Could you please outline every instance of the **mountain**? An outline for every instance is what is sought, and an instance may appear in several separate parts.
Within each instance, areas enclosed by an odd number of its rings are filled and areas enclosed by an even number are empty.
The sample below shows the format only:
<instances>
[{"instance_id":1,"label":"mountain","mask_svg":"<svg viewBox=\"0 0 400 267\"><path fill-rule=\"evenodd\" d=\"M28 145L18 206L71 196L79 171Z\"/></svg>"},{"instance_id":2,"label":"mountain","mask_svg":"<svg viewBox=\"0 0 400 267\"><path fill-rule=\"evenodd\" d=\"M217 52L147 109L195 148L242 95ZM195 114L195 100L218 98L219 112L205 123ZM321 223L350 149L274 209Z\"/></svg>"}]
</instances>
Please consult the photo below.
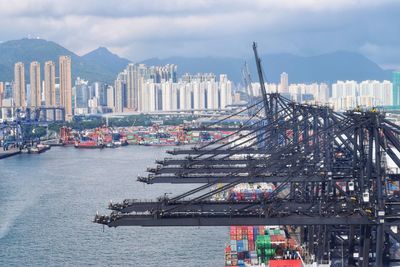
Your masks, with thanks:
<instances>
[{"instance_id":1,"label":"mountain","mask_svg":"<svg viewBox=\"0 0 400 267\"><path fill-rule=\"evenodd\" d=\"M99 48L81 57L56 43L40 39L22 39L0 43L0 81L9 81L13 80L13 73L14 63L20 61L25 62L25 71L27 84L29 81L29 62L36 61L40 62L43 68L45 61L51 60L56 63L56 73L58 73L58 59L60 55L67 55L71 57L72 65L72 75L74 80L78 76L91 81L99 81L111 83L113 82L118 72L125 68L130 61L126 59L123 59L110 52L105 48Z\"/></svg>"},{"instance_id":2,"label":"mountain","mask_svg":"<svg viewBox=\"0 0 400 267\"><path fill-rule=\"evenodd\" d=\"M290 54L267 54L261 56L264 70L267 81L278 83L282 72L287 72L289 76L289 83L325 82L330 83L340 80L354 80L358 81L370 79L382 80L391 78L391 71L385 70L361 54L343 51L338 51L316 56L303 57ZM13 73L14 63L20 61L25 62L26 81L29 82L29 62L37 60L43 65L45 61L50 60L56 62L56 73L58 73L58 56L63 55L70 55L72 60L72 74L74 80L77 76L92 81L113 82L119 72L123 70L130 61L110 52L107 48L101 47L84 55L80 56L56 43L40 39L23 39L0 43L0 81L13 81ZM254 62L254 58L250 57L246 59L231 57L204 57L200 58L188 57L171 57L163 59L153 58L139 62L148 65L157 65L174 64L178 65L178 76L187 73L212 72L218 75L223 73L236 83L242 82L241 68L246 60L249 65L253 81L258 81L257 73Z\"/></svg>"},{"instance_id":3,"label":"mountain","mask_svg":"<svg viewBox=\"0 0 400 267\"><path fill-rule=\"evenodd\" d=\"M281 72L287 72L289 75L289 83L295 83L325 82L330 83L340 80L353 80L360 81L370 79L382 80L387 79L391 80L391 71L382 69L378 65L362 55L357 53L342 51L324 54L316 56L305 57L288 54L267 54L261 56L264 72L268 82L279 83ZM213 58L215 57L199 58L172 57L164 59L152 58L141 62L148 65L155 65L174 64L178 65L178 72L181 74L188 73L211 72L218 74L225 73L232 80L237 83L242 81L241 69L245 61L248 63L253 81L258 81L257 71L253 58L242 59L238 58Z\"/></svg>"},{"instance_id":4,"label":"mountain","mask_svg":"<svg viewBox=\"0 0 400 267\"><path fill-rule=\"evenodd\" d=\"M81 57L84 61L88 63L95 65L103 66L106 70L114 74L114 80L117 73L121 72L130 62L129 60L122 58L117 55L110 52L107 48L103 47L100 47L88 53Z\"/></svg>"}]
</instances>

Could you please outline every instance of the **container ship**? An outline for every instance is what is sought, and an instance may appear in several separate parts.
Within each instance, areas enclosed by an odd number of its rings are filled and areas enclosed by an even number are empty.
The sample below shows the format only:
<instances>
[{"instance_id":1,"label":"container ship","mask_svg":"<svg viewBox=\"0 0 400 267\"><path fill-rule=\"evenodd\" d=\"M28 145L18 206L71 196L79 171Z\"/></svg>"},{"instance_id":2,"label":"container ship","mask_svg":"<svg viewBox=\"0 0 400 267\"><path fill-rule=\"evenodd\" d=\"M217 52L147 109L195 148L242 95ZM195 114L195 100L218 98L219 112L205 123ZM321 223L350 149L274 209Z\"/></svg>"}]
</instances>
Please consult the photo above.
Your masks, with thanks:
<instances>
[{"instance_id":1,"label":"container ship","mask_svg":"<svg viewBox=\"0 0 400 267\"><path fill-rule=\"evenodd\" d=\"M300 267L304 266L301 258L302 250L295 238L294 231L291 236L285 227L272 226L230 226L230 242L226 245L225 252L225 266L228 267L272 266L279 267ZM253 201L267 198L270 194L275 189L275 185L271 183L258 183L252 184L244 183L236 186L222 195L216 196L221 200L226 199L233 201Z\"/></svg>"},{"instance_id":2,"label":"container ship","mask_svg":"<svg viewBox=\"0 0 400 267\"><path fill-rule=\"evenodd\" d=\"M230 226L230 239L225 248L225 267L295 267L318 266L330 266L328 265L313 265L314 259L312 256L307 254L300 241L300 229L289 226ZM236 186L229 190L214 197L214 200L247 201L261 200L267 198L276 188L273 183L243 183Z\"/></svg>"}]
</instances>

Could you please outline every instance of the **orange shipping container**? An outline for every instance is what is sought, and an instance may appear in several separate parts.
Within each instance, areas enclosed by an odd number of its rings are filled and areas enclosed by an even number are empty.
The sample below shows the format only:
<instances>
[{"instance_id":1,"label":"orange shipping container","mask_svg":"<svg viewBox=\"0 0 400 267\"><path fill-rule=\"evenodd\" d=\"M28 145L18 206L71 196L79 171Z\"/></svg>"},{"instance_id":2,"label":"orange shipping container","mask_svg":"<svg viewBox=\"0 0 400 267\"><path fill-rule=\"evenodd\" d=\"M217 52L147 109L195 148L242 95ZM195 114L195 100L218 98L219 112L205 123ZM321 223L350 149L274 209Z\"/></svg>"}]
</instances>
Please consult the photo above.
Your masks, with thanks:
<instances>
[{"instance_id":1,"label":"orange shipping container","mask_svg":"<svg viewBox=\"0 0 400 267\"><path fill-rule=\"evenodd\" d=\"M264 235L265 233L265 227L261 226L259 228L259 235Z\"/></svg>"}]
</instances>

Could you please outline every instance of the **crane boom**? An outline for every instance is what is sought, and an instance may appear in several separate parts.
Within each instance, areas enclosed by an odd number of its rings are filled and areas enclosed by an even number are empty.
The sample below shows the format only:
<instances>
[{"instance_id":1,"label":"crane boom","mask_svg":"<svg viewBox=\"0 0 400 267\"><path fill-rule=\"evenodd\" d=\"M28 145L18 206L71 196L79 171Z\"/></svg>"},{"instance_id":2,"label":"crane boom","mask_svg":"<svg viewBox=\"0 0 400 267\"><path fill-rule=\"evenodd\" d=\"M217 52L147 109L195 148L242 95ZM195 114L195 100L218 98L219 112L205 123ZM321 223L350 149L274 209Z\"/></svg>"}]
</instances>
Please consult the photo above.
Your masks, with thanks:
<instances>
[{"instance_id":1,"label":"crane boom","mask_svg":"<svg viewBox=\"0 0 400 267\"><path fill-rule=\"evenodd\" d=\"M256 42L253 42L253 49L256 62L257 70L259 78L260 86L263 99L264 103L265 114L267 115L268 113L269 107L268 103L267 94L265 86L265 83L263 75L261 63L261 59L259 58L257 50L257 46Z\"/></svg>"}]
</instances>

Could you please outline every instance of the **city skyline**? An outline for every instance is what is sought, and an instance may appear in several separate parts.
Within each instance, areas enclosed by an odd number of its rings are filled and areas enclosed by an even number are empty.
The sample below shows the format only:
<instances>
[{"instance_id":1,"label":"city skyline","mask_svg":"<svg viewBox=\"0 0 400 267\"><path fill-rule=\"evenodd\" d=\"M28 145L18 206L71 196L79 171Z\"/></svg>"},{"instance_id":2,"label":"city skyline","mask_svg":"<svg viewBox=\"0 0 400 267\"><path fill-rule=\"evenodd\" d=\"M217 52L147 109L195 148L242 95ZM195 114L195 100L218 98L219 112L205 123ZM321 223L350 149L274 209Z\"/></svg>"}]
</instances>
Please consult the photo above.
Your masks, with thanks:
<instances>
[{"instance_id":1,"label":"city skyline","mask_svg":"<svg viewBox=\"0 0 400 267\"><path fill-rule=\"evenodd\" d=\"M232 104L232 98L237 103L241 101L240 97L234 96L232 91L233 83L229 81L226 74L221 74L218 83L213 84L216 80L216 74L183 74L178 81L176 65L154 66L147 66L143 64L128 64L125 70L117 75L114 86L105 83L93 82L89 86L89 82L78 77L72 87L71 73L72 72L70 56L59 56L59 85L55 80L55 64L51 60L44 63L44 79L41 81L41 64L36 61L31 61L29 70L30 74L29 79L30 83L26 84L23 75L25 65L21 62L15 63L15 73L12 92L15 107L44 107L65 107L67 119L71 120L73 115L114 112L136 111L140 112L163 111L194 109L220 109ZM298 84L289 82L289 73L283 72L280 76L280 83L266 83L267 92L279 92L298 102L311 101L318 103L330 103L337 110L344 110L353 108L357 106L398 106L399 72L393 72L393 81L364 80L359 83L352 80L337 80L331 87L324 83ZM258 83L253 83L252 93L248 95L260 96L260 88ZM10 84L1 82L1 98L5 99L4 85Z\"/></svg>"},{"instance_id":2,"label":"city skyline","mask_svg":"<svg viewBox=\"0 0 400 267\"><path fill-rule=\"evenodd\" d=\"M77 2L63 1L52 2L47 0L29 1L19 1L11 4L7 1L0 0L0 32L3 41L17 39L24 37L39 37L58 42L81 55L100 46L106 46L112 51L135 62L151 57L188 56L236 56L243 57L249 55L248 46L251 41L258 40L261 49L270 53L289 53L308 56L343 50L361 53L385 68L399 69L400 53L397 48L399 44L399 29L396 22L397 13L400 3L395 1L312 1L306 0L294 1L255 1L250 4L246 1L193 1L187 2L178 0L165 2L126 1L119 3L100 3L89 0ZM158 31L166 25L170 26L168 31ZM10 20L14 22L11 28L5 26Z\"/></svg>"}]
</instances>

